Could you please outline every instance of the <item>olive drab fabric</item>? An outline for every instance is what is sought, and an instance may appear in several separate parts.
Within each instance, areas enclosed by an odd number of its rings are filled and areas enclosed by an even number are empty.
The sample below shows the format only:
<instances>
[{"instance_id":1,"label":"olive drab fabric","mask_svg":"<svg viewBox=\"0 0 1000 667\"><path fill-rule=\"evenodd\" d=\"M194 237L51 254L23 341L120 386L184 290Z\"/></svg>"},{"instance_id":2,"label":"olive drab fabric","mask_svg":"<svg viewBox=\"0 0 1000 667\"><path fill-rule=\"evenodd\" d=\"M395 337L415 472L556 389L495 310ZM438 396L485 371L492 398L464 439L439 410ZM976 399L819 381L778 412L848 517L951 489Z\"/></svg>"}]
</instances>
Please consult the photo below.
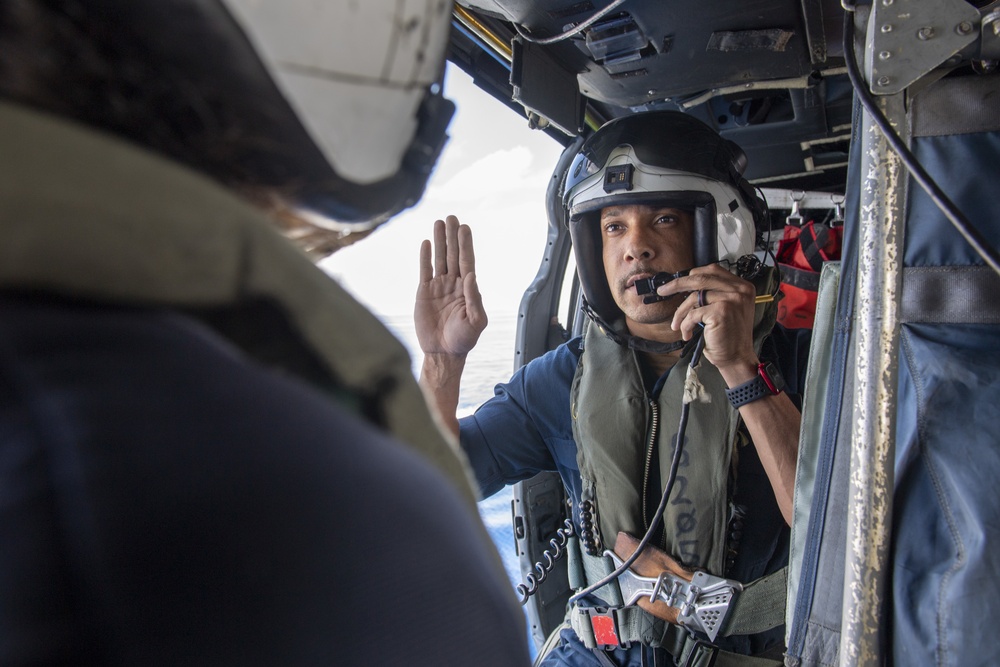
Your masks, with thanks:
<instances>
[{"instance_id":1,"label":"olive drab fabric","mask_svg":"<svg viewBox=\"0 0 1000 667\"><path fill-rule=\"evenodd\" d=\"M578 462L583 482L583 502L593 502L603 548L611 548L619 530L639 537L647 531L643 508L650 506L649 495L659 500L661 488L649 488L649 479L666 479L673 453L688 355L684 356L671 372L655 408L648 399L633 351L609 341L596 325L589 328L573 387L574 434L578 444ZM729 510L727 487L738 415L725 401L725 384L717 370L704 362L697 369L699 379L715 400L709 403L693 402L673 496L665 513L664 544L659 545L688 568L701 567L718 574L723 567ZM645 468L653 456L646 450L651 436L659 452L656 475ZM655 433L653 429L653 410L658 411Z\"/></svg>"},{"instance_id":2,"label":"olive drab fabric","mask_svg":"<svg viewBox=\"0 0 1000 667\"><path fill-rule=\"evenodd\" d=\"M256 302L270 303L286 320L288 333L276 341L233 340L245 354L296 374L301 368L281 367L282 356L315 358L318 368L305 380L340 388L340 393L364 398L384 429L426 456L453 481L472 507L476 498L463 454L438 430L412 374L410 360L404 347L365 309L273 229L269 220L244 200L197 173L108 135L20 106L2 102L0 109L0 233L0 289L45 292L115 304L176 308L194 314Z\"/></svg>"},{"instance_id":3,"label":"olive drab fabric","mask_svg":"<svg viewBox=\"0 0 1000 667\"><path fill-rule=\"evenodd\" d=\"M604 548L610 548L619 530L642 537L648 526L643 517L643 488L647 485L647 444L652 437L658 453L658 476L661 484L667 480L679 421L690 350L675 364L654 406L643 385L635 352L608 340L595 324L589 328L573 384L571 396L574 435L578 444L578 462L583 483L583 503L591 500L592 512ZM730 512L728 491L732 456L737 436L738 412L730 406L725 394L726 384L717 370L703 358L695 370L707 400L692 402L683 451L672 496L664 516L664 550L689 568L702 568L720 576L724 574L726 535ZM775 324L776 304L770 301L756 306L754 329L754 348L759 352L763 339ZM756 280L758 294L774 294L777 278L773 269L765 269ZM658 486L647 490L647 506L656 506L663 490ZM652 411L658 412L657 427L652 429Z\"/></svg>"}]
</instances>

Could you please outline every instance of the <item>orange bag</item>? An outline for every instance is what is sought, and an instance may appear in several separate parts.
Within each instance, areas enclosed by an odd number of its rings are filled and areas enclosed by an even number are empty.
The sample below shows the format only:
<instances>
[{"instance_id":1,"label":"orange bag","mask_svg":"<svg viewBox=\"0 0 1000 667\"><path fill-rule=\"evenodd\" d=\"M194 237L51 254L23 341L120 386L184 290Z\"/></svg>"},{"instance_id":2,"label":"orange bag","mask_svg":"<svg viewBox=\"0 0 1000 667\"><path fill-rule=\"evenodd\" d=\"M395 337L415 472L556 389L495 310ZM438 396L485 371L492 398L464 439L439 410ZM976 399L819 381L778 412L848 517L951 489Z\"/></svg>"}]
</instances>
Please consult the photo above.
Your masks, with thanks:
<instances>
[{"instance_id":1,"label":"orange bag","mask_svg":"<svg viewBox=\"0 0 1000 667\"><path fill-rule=\"evenodd\" d=\"M781 274L781 290L784 295L778 306L778 322L788 328L811 328L814 322L820 270L824 261L840 260L843 226L831 226L811 221L801 226L791 225L785 226L783 238L779 243L776 258Z\"/></svg>"}]
</instances>

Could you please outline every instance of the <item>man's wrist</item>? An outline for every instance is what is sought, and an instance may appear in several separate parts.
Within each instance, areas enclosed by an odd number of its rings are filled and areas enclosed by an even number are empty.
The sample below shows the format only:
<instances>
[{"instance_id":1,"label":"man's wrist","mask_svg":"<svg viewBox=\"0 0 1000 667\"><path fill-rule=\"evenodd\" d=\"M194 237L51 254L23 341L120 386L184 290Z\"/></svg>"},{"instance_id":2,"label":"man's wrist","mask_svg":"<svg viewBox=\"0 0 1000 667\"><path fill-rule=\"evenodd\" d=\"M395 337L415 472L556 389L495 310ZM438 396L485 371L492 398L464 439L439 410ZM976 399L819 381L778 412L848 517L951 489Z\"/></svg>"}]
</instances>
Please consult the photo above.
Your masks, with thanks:
<instances>
[{"instance_id":1,"label":"man's wrist","mask_svg":"<svg viewBox=\"0 0 1000 667\"><path fill-rule=\"evenodd\" d=\"M762 398L779 395L785 389L785 382L777 365L771 362L757 364L756 375L744 383L729 387L726 391L727 397L732 406L737 409Z\"/></svg>"},{"instance_id":2,"label":"man's wrist","mask_svg":"<svg viewBox=\"0 0 1000 667\"><path fill-rule=\"evenodd\" d=\"M753 358L731 364L725 367L719 368L720 372L729 389L751 380L758 375L758 367L759 361L755 358Z\"/></svg>"},{"instance_id":3,"label":"man's wrist","mask_svg":"<svg viewBox=\"0 0 1000 667\"><path fill-rule=\"evenodd\" d=\"M425 353L422 365L421 380L437 386L446 385L460 377L464 370L467 354L433 353Z\"/></svg>"}]
</instances>

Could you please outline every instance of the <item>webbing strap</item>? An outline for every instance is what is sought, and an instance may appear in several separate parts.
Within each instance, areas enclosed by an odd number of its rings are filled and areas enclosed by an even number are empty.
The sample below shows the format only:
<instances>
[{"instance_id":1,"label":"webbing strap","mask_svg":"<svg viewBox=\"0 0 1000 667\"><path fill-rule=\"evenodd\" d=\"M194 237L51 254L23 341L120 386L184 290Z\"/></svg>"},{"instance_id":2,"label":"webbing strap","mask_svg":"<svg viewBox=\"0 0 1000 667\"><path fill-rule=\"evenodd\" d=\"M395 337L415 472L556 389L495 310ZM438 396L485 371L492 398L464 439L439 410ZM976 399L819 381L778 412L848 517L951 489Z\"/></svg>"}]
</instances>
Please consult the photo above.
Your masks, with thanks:
<instances>
[{"instance_id":1,"label":"webbing strap","mask_svg":"<svg viewBox=\"0 0 1000 667\"><path fill-rule=\"evenodd\" d=\"M779 667L783 665L783 660L763 658L733 653L716 649L709 644L692 640L686 643L682 652L678 655L674 655L675 664L679 667Z\"/></svg>"},{"instance_id":2,"label":"webbing strap","mask_svg":"<svg viewBox=\"0 0 1000 667\"><path fill-rule=\"evenodd\" d=\"M663 646L664 638L671 628L679 628L649 614L636 605L609 610L614 618L618 638L623 645L637 642L656 647ZM570 625L587 648L595 648L598 644L590 617L582 607L572 607L569 616Z\"/></svg>"},{"instance_id":3,"label":"webbing strap","mask_svg":"<svg viewBox=\"0 0 1000 667\"><path fill-rule=\"evenodd\" d=\"M944 79L932 86L922 88L912 105L912 137L947 136L1000 131L1000 108L996 103L996 94L1000 83L995 76L963 76Z\"/></svg>"},{"instance_id":4,"label":"webbing strap","mask_svg":"<svg viewBox=\"0 0 1000 667\"><path fill-rule=\"evenodd\" d=\"M780 667L783 661L740 654L724 651L705 641L699 640L682 627L669 624L643 612L640 608L632 606L613 610L622 641L628 636L634 637L629 641L640 641L646 645L664 649L673 657L675 665L682 667ZM585 646L599 653L589 616L580 609L574 608L570 614L570 624ZM636 632L630 636L627 632Z\"/></svg>"},{"instance_id":5,"label":"webbing strap","mask_svg":"<svg viewBox=\"0 0 1000 667\"><path fill-rule=\"evenodd\" d=\"M727 616L721 632L722 636L755 634L778 626L784 623L787 586L787 566L778 571L747 584L734 600Z\"/></svg>"},{"instance_id":6,"label":"webbing strap","mask_svg":"<svg viewBox=\"0 0 1000 667\"><path fill-rule=\"evenodd\" d=\"M623 641L628 637L635 638L631 641L638 641L651 646L664 646L664 639L673 628L681 629L679 626L675 626L646 612L636 605L622 608L619 617L619 628Z\"/></svg>"},{"instance_id":7,"label":"webbing strap","mask_svg":"<svg viewBox=\"0 0 1000 667\"><path fill-rule=\"evenodd\" d=\"M810 291L818 291L820 279L820 273L784 264L780 264L779 266L782 283Z\"/></svg>"},{"instance_id":8,"label":"webbing strap","mask_svg":"<svg viewBox=\"0 0 1000 667\"><path fill-rule=\"evenodd\" d=\"M583 569L586 581L588 585L601 580L615 569L610 558L605 556L593 556L581 550L579 552L582 558ZM611 606L618 607L624 604L617 581L613 581L605 586L596 590L595 594Z\"/></svg>"},{"instance_id":9,"label":"webbing strap","mask_svg":"<svg viewBox=\"0 0 1000 667\"><path fill-rule=\"evenodd\" d=\"M942 266L938 267L908 267L903 270L900 322L907 323L1000 324L1000 277L991 268L983 266Z\"/></svg>"},{"instance_id":10,"label":"webbing strap","mask_svg":"<svg viewBox=\"0 0 1000 667\"><path fill-rule=\"evenodd\" d=\"M813 270L818 274L822 267L823 262L829 259L824 254L823 249L829 241L830 232L828 227L821 223L814 223L804 227L799 237L800 246L803 252L805 258Z\"/></svg>"}]
</instances>

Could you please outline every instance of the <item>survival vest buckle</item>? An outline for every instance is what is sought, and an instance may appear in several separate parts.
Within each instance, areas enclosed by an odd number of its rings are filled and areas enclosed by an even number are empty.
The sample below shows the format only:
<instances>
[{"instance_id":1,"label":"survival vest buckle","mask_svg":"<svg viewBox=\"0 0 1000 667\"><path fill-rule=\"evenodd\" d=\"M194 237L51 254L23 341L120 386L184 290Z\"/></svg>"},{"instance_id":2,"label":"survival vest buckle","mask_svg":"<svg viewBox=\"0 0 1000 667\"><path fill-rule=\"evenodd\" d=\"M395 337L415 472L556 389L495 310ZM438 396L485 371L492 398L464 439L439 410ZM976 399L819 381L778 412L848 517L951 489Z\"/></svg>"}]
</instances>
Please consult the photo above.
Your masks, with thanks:
<instances>
[{"instance_id":1,"label":"survival vest buckle","mask_svg":"<svg viewBox=\"0 0 1000 667\"><path fill-rule=\"evenodd\" d=\"M719 652L719 648L710 643L703 640L692 638L692 642L688 648L687 655L682 660L679 660L675 663L677 667L694 667L697 665L704 667L714 667Z\"/></svg>"},{"instance_id":2,"label":"survival vest buckle","mask_svg":"<svg viewBox=\"0 0 1000 667\"><path fill-rule=\"evenodd\" d=\"M599 607L576 607L580 611L586 613L591 626L596 644L595 648L602 650L609 650L629 647L630 642L621 642L620 637L618 620L615 609L610 609Z\"/></svg>"},{"instance_id":3,"label":"survival vest buckle","mask_svg":"<svg viewBox=\"0 0 1000 667\"><path fill-rule=\"evenodd\" d=\"M724 622L735 592L743 590L742 584L700 571L695 573L690 582L665 571L655 578L638 576L630 569L626 569L617 578L625 605L634 605L639 599L646 597L652 602L661 601L679 611L677 623L690 629L703 632L714 642ZM604 553L613 560L616 570L624 562L609 550Z\"/></svg>"}]
</instances>

